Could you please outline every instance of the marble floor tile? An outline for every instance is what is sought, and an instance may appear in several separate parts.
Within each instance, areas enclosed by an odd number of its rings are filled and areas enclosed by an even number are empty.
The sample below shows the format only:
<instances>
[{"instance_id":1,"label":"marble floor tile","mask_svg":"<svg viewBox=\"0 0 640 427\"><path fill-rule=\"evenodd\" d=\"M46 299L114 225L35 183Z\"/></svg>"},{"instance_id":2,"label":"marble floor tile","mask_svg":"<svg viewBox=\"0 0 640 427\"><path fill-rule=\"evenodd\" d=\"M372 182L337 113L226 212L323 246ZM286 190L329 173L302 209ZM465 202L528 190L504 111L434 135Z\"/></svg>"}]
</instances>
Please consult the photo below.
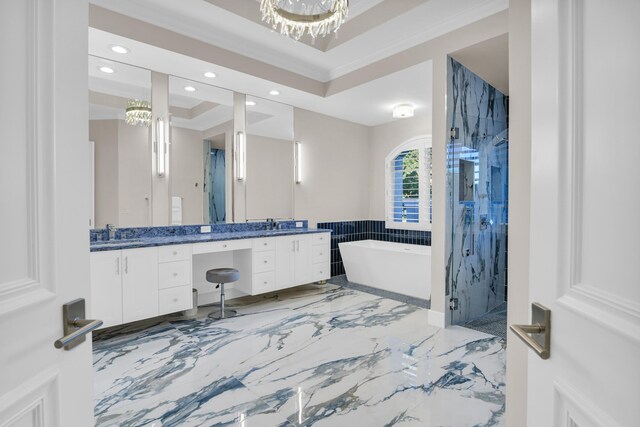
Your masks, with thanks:
<instances>
[{"instance_id":1,"label":"marble floor tile","mask_svg":"<svg viewBox=\"0 0 640 427\"><path fill-rule=\"evenodd\" d=\"M505 354L504 341L496 337L461 327L439 328L427 326L427 311L412 305L330 285L311 286L272 295L232 301L239 316L217 322L206 318L182 321L151 320L143 327L131 325L99 334L94 343L96 421L99 426L123 425L188 426L234 425L243 426L412 426L499 426L503 424Z\"/></svg>"}]
</instances>

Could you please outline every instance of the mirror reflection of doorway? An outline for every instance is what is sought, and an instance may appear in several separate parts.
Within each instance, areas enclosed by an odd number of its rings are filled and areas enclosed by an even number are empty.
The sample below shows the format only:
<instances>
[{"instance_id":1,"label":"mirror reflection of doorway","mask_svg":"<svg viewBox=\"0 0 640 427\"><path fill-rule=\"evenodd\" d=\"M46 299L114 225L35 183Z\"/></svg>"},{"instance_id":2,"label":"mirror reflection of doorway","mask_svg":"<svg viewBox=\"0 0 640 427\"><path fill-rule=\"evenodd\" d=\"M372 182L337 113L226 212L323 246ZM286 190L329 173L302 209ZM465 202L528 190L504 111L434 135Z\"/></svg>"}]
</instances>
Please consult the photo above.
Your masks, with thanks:
<instances>
[{"instance_id":1,"label":"mirror reflection of doorway","mask_svg":"<svg viewBox=\"0 0 640 427\"><path fill-rule=\"evenodd\" d=\"M204 178L203 197L204 217L205 223L221 223L226 222L226 207L225 203L226 199L225 176L225 134L221 134L209 139L203 141L204 151Z\"/></svg>"}]
</instances>

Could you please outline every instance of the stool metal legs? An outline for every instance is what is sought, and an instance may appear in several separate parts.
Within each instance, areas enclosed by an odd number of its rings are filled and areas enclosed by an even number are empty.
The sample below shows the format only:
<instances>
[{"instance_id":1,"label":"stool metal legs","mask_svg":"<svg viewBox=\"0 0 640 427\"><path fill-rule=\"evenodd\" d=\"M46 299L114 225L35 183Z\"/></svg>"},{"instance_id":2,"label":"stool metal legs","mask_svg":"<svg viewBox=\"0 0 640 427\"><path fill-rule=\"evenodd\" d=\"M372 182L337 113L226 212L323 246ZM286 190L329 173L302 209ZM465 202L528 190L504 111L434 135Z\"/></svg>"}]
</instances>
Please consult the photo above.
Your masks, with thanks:
<instances>
[{"instance_id":1,"label":"stool metal legs","mask_svg":"<svg viewBox=\"0 0 640 427\"><path fill-rule=\"evenodd\" d=\"M209 316L210 318L220 320L218 319L223 319L233 317L238 313L234 310L225 308L225 292L224 288L225 284L220 282L216 288L220 287L221 291L220 302L220 312L212 312Z\"/></svg>"}]
</instances>

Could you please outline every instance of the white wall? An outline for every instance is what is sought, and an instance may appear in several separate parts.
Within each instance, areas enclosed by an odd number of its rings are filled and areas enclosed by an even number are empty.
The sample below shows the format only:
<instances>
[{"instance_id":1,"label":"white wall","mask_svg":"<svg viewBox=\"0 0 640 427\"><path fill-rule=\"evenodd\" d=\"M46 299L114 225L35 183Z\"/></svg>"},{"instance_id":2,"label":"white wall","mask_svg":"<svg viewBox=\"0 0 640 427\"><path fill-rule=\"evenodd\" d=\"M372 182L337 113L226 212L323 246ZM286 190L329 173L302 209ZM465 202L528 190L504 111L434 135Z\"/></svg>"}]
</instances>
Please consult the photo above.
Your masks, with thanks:
<instances>
[{"instance_id":1,"label":"white wall","mask_svg":"<svg viewBox=\"0 0 640 427\"><path fill-rule=\"evenodd\" d=\"M301 109L295 107L294 112L295 139L302 143L302 166L303 170L302 183L294 185L295 218L308 219L312 228L319 221L331 221L369 219L369 189L370 181L369 166L370 128L365 126L327 116Z\"/></svg>"},{"instance_id":2,"label":"white wall","mask_svg":"<svg viewBox=\"0 0 640 427\"><path fill-rule=\"evenodd\" d=\"M203 207L204 197L203 192L204 174L203 133L199 131L176 127L172 126L171 131L171 196L182 197L182 224L203 224Z\"/></svg>"},{"instance_id":3,"label":"white wall","mask_svg":"<svg viewBox=\"0 0 640 427\"><path fill-rule=\"evenodd\" d=\"M510 123L509 166L509 212L508 303L508 324L528 324L529 273L530 212L531 156L531 0L510 1L509 10L509 51L510 85L509 116ZM519 426L526 425L527 415L527 364L529 352L527 347L517 342L518 338L509 332L507 338L507 365L506 420L508 426Z\"/></svg>"},{"instance_id":4,"label":"white wall","mask_svg":"<svg viewBox=\"0 0 640 427\"><path fill-rule=\"evenodd\" d=\"M431 135L431 115L422 115L407 119L397 119L392 122L377 126L371 128L369 171L369 219L380 220L385 220L385 161L386 157L392 150L411 138L422 135Z\"/></svg>"}]
</instances>

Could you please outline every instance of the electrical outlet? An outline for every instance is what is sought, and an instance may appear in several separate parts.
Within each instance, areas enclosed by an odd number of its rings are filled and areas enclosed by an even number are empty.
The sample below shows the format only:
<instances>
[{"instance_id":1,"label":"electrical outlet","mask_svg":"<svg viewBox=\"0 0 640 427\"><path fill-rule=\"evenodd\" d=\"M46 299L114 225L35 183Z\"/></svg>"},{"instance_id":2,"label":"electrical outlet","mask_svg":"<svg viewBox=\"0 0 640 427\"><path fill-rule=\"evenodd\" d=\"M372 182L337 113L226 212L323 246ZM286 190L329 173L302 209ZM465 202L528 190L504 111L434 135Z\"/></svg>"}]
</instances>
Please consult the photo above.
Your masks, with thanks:
<instances>
[{"instance_id":1,"label":"electrical outlet","mask_svg":"<svg viewBox=\"0 0 640 427\"><path fill-rule=\"evenodd\" d=\"M303 221L296 221L296 228L303 228Z\"/></svg>"},{"instance_id":2,"label":"electrical outlet","mask_svg":"<svg viewBox=\"0 0 640 427\"><path fill-rule=\"evenodd\" d=\"M212 228L211 227L210 225L205 225L200 227L200 232L203 233L211 233Z\"/></svg>"}]
</instances>

